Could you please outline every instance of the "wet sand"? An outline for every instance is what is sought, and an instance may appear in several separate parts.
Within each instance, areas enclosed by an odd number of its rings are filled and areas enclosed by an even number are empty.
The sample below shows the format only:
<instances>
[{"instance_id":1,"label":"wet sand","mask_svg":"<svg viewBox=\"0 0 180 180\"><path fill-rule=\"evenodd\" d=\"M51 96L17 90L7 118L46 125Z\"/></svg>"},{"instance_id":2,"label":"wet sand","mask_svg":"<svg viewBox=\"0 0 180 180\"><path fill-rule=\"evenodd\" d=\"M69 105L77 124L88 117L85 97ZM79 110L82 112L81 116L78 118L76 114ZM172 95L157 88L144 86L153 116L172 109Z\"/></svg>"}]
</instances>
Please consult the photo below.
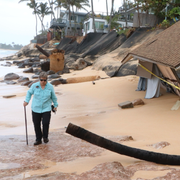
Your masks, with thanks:
<instances>
[{"instance_id":1,"label":"wet sand","mask_svg":"<svg viewBox=\"0 0 180 180\"><path fill-rule=\"evenodd\" d=\"M58 100L59 105L57 113L52 115L50 130L50 141L47 145L43 144L38 147L33 147L34 137L34 132L31 120L31 103L26 107L28 124L29 143L26 147L24 121L24 110L22 104L26 94L28 87L23 87L19 85L10 85L0 84L0 106L1 110L0 125L0 133L1 149L0 166L5 168L0 168L0 177L10 177L22 179L24 178L31 179L39 179L43 177L46 179L94 179L131 179L151 179L155 178L162 179L172 179L174 173L175 180L180 178L179 166L165 166L143 161L111 152L95 146L69 135L65 133L66 128L70 122L99 135L111 139L128 146L156 152L180 155L180 142L179 138L180 134L179 128L180 126L179 113L180 109L174 111L170 110L179 98L178 96L165 92L162 88L162 97L151 99L144 99L145 92L136 91L138 80L138 76L132 76L108 78L104 72L93 70L89 67L81 71L75 71L68 74L62 75L62 78L95 75L99 75L102 79L95 81L95 84L89 82L61 85L54 87ZM140 98L145 102L145 105L136 107L129 109L122 109L117 106L120 102L131 101ZM163 141L170 143L170 145L163 148L157 149L150 145ZM132 136L134 140L124 141L118 141L118 136ZM6 99L1 96L9 94L16 94L16 97Z\"/></svg>"}]
</instances>

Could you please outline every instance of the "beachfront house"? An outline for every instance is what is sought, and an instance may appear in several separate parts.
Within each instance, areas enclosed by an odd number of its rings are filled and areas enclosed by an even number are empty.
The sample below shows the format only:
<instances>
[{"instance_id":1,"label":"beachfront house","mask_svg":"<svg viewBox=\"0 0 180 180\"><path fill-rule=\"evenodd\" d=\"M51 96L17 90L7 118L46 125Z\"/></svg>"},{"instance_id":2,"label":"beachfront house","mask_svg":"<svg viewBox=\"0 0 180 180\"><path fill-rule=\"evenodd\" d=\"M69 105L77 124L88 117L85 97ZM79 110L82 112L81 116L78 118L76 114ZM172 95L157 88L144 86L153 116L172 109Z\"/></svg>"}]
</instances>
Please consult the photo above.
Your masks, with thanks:
<instances>
[{"instance_id":1,"label":"beachfront house","mask_svg":"<svg viewBox=\"0 0 180 180\"><path fill-rule=\"evenodd\" d=\"M95 19L95 24L96 32L99 33L108 33L108 29L109 25L107 19L107 14L104 12L96 12L95 14L94 21ZM86 20L85 18L84 23L83 36L84 36L89 33L94 32L93 23L92 12L89 12L86 16ZM120 19L116 21L119 25L119 27L124 28L126 25L125 21L119 18ZM129 20L127 24L127 27L131 27L133 26L133 22Z\"/></svg>"},{"instance_id":2,"label":"beachfront house","mask_svg":"<svg viewBox=\"0 0 180 180\"><path fill-rule=\"evenodd\" d=\"M60 16L60 18L56 19L52 19L50 23L50 29L60 30L61 32L61 36L82 36L83 22L85 17L87 13L81 12L71 12L71 16L70 19L72 20L69 20L69 11L65 10L67 11L61 11Z\"/></svg>"},{"instance_id":3,"label":"beachfront house","mask_svg":"<svg viewBox=\"0 0 180 180\"><path fill-rule=\"evenodd\" d=\"M176 22L176 23L155 36L142 44L138 47L130 52L126 56L122 61L123 64L130 60L134 58L139 60L139 63L137 71L137 75L140 76L137 90L146 90L145 98L151 98L160 96L160 88L163 84L167 91L175 93L180 96L180 78L179 80L180 75L179 71L180 67L180 53L179 49L180 45L180 22Z\"/></svg>"},{"instance_id":4,"label":"beachfront house","mask_svg":"<svg viewBox=\"0 0 180 180\"><path fill-rule=\"evenodd\" d=\"M128 3L130 4L123 4L120 8L119 6L118 14L120 14L121 15L119 20L120 20L123 27L152 27L156 25L159 21L159 20L150 9L148 12L143 11L142 12L140 8L139 11L135 8L133 3ZM161 19L160 21L162 21Z\"/></svg>"}]
</instances>

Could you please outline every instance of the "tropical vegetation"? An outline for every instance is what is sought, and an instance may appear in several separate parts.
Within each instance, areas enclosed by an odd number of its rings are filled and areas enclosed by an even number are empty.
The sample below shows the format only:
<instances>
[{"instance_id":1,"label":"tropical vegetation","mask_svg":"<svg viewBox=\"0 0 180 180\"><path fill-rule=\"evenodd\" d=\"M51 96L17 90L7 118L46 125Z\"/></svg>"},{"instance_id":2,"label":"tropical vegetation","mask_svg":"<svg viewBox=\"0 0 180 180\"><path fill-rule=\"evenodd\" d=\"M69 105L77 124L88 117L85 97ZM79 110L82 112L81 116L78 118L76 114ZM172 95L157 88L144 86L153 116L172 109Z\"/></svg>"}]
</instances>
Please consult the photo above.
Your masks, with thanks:
<instances>
[{"instance_id":1,"label":"tropical vegetation","mask_svg":"<svg viewBox=\"0 0 180 180\"><path fill-rule=\"evenodd\" d=\"M19 0L19 3L24 2L26 2L28 7L31 8L36 20L36 35L37 37L37 32L38 18L41 24L41 33L43 34L48 31L45 27L44 22L44 17L50 15L51 15L51 21L53 17L54 18L56 19L60 18L61 8L65 8L69 13L70 30L74 30L71 27L71 21L74 16L75 9L83 9L87 11L86 7L90 7L89 3L91 2L91 15L93 19L94 28L94 32L96 32L95 20L94 19L95 16L93 4L93 0ZM138 13L139 25L140 27L140 15L139 17L140 12L144 12L148 14L152 13L158 18L160 18L164 21L159 25L163 27L168 27L171 20L175 21L179 20L180 16L180 0L136 0L133 2L130 0L123 0L123 5L122 5L125 10L126 13L127 9L127 5L129 7L135 8ZM115 12L114 7L114 1L116 0L111 0L111 10L109 14L108 11L108 0L105 1L106 4L106 8L107 14L106 18L109 24L108 29L109 31L115 27L119 30L119 26L117 22L117 21L121 15L119 12ZM125 15L126 28L127 26L127 20ZM76 24L76 19L73 19L75 24ZM133 16L132 13L131 16Z\"/></svg>"}]
</instances>

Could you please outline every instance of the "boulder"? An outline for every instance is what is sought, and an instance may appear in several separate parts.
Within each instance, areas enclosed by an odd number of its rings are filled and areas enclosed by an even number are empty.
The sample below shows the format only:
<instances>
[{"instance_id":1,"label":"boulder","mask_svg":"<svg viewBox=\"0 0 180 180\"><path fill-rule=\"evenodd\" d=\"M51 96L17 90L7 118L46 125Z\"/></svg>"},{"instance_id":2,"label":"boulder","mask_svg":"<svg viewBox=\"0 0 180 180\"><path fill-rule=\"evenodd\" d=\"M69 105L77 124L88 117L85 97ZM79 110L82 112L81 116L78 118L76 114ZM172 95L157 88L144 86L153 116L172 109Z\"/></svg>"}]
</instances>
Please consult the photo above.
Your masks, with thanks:
<instances>
[{"instance_id":1,"label":"boulder","mask_svg":"<svg viewBox=\"0 0 180 180\"><path fill-rule=\"evenodd\" d=\"M49 70L48 72L47 70L47 75L51 75L56 73L55 72L51 70Z\"/></svg>"},{"instance_id":2,"label":"boulder","mask_svg":"<svg viewBox=\"0 0 180 180\"><path fill-rule=\"evenodd\" d=\"M4 80L14 80L19 79L19 75L14 73L9 73L5 75Z\"/></svg>"},{"instance_id":3,"label":"boulder","mask_svg":"<svg viewBox=\"0 0 180 180\"><path fill-rule=\"evenodd\" d=\"M31 85L32 81L27 81L25 82L24 82L20 85L23 86L29 86L30 83Z\"/></svg>"},{"instance_id":4,"label":"boulder","mask_svg":"<svg viewBox=\"0 0 180 180\"><path fill-rule=\"evenodd\" d=\"M11 85L17 84L17 82L13 81L5 81L6 84Z\"/></svg>"},{"instance_id":5,"label":"boulder","mask_svg":"<svg viewBox=\"0 0 180 180\"><path fill-rule=\"evenodd\" d=\"M39 77L40 76L36 74L32 76L32 79L38 79Z\"/></svg>"},{"instance_id":6,"label":"boulder","mask_svg":"<svg viewBox=\"0 0 180 180\"><path fill-rule=\"evenodd\" d=\"M18 83L23 82L29 81L29 78L27 77L21 77L18 79Z\"/></svg>"},{"instance_id":7,"label":"boulder","mask_svg":"<svg viewBox=\"0 0 180 180\"><path fill-rule=\"evenodd\" d=\"M61 81L57 80L52 80L50 83L53 85L58 86L56 85L62 84Z\"/></svg>"},{"instance_id":8,"label":"boulder","mask_svg":"<svg viewBox=\"0 0 180 180\"><path fill-rule=\"evenodd\" d=\"M24 70L23 72L26 73L33 73L33 68L31 67L29 68Z\"/></svg>"},{"instance_id":9,"label":"boulder","mask_svg":"<svg viewBox=\"0 0 180 180\"><path fill-rule=\"evenodd\" d=\"M123 109L128 108L133 108L134 107L132 103L133 102L128 101L124 102L117 105Z\"/></svg>"},{"instance_id":10,"label":"boulder","mask_svg":"<svg viewBox=\"0 0 180 180\"><path fill-rule=\"evenodd\" d=\"M52 74L48 76L48 79L55 79L61 77L60 75L56 74Z\"/></svg>"},{"instance_id":11,"label":"boulder","mask_svg":"<svg viewBox=\"0 0 180 180\"><path fill-rule=\"evenodd\" d=\"M82 58L78 58L80 59L77 59L75 63L73 65L75 70L81 70L85 68L86 66L87 68L87 62Z\"/></svg>"},{"instance_id":12,"label":"boulder","mask_svg":"<svg viewBox=\"0 0 180 180\"><path fill-rule=\"evenodd\" d=\"M32 82L28 84L29 89L30 88L32 84L38 82L40 80L36 80L32 81Z\"/></svg>"},{"instance_id":13,"label":"boulder","mask_svg":"<svg viewBox=\"0 0 180 180\"><path fill-rule=\"evenodd\" d=\"M144 105L145 104L143 100L139 98L140 99L135 99L133 102L132 100L133 106L141 105Z\"/></svg>"},{"instance_id":14,"label":"boulder","mask_svg":"<svg viewBox=\"0 0 180 180\"><path fill-rule=\"evenodd\" d=\"M46 72L50 70L50 61L44 61L46 62L42 62L40 65L42 71L46 71Z\"/></svg>"}]
</instances>

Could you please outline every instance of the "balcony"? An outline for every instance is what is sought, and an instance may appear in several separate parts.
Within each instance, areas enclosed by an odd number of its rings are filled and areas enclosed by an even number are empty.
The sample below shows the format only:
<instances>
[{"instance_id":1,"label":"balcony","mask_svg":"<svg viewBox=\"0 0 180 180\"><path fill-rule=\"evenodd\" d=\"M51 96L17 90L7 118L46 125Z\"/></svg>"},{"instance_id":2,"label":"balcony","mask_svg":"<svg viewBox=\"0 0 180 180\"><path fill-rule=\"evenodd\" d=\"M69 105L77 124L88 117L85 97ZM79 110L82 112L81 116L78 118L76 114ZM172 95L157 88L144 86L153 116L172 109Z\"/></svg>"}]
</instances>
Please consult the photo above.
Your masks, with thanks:
<instances>
[{"instance_id":1,"label":"balcony","mask_svg":"<svg viewBox=\"0 0 180 180\"><path fill-rule=\"evenodd\" d=\"M57 29L66 27L67 23L67 20L65 19L53 19L50 23L50 28L56 28Z\"/></svg>"}]
</instances>

